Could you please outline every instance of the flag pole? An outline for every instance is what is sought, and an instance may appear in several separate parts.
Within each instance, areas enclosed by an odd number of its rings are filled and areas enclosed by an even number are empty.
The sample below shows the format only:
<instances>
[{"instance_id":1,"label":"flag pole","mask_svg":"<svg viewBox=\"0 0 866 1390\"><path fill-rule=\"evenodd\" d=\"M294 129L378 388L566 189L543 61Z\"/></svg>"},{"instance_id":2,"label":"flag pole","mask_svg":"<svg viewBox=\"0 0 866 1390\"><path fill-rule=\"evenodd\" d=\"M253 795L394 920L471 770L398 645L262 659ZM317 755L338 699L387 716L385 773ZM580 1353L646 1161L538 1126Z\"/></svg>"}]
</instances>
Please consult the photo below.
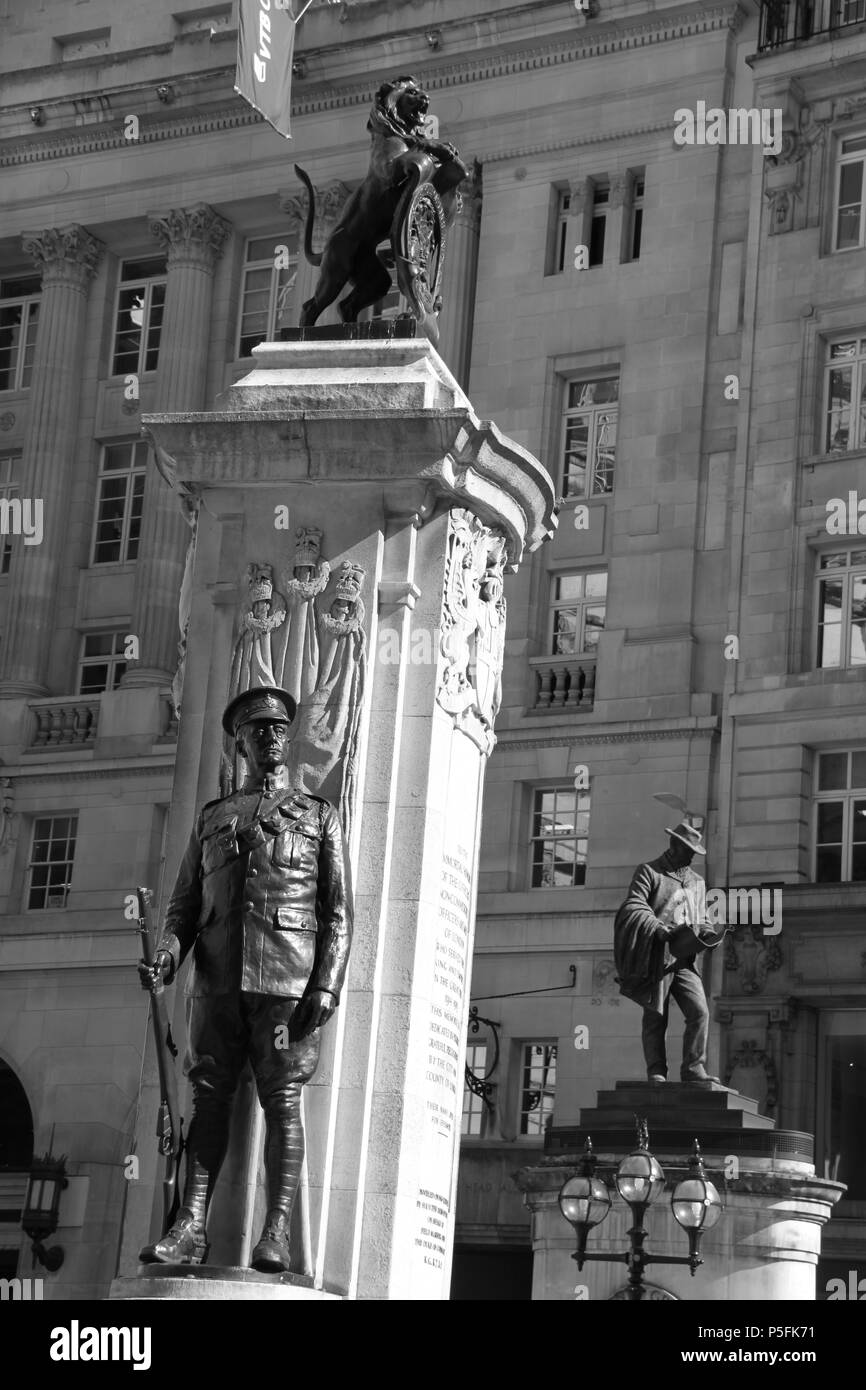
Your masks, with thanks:
<instances>
[{"instance_id":1,"label":"flag pole","mask_svg":"<svg viewBox=\"0 0 866 1390\"><path fill-rule=\"evenodd\" d=\"M307 11L316 0L307 0L307 3L303 7L295 19L296 25L301 20Z\"/></svg>"}]
</instances>

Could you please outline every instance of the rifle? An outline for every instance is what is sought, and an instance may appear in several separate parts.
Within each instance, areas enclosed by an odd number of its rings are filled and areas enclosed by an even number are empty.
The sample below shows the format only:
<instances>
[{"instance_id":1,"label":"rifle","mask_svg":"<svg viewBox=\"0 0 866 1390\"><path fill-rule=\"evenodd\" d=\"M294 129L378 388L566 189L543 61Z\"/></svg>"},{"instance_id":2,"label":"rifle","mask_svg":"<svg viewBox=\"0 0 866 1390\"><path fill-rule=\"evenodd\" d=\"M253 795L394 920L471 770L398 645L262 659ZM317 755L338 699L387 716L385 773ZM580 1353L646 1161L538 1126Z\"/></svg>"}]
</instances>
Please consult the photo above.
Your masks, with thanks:
<instances>
[{"instance_id":1,"label":"rifle","mask_svg":"<svg viewBox=\"0 0 866 1390\"><path fill-rule=\"evenodd\" d=\"M160 1100L156 1131L159 1153L167 1160L163 1179L164 1231L172 1225L179 1205L178 1176L183 1147L182 1120L179 1114L177 1078L174 1065L177 1049L172 1038L165 997L165 985L160 977L151 990L151 1017L153 1025L159 1076ZM149 889L138 887L137 894L139 912L138 925L144 963L151 967L154 963L154 939L150 927L149 913L152 895Z\"/></svg>"}]
</instances>

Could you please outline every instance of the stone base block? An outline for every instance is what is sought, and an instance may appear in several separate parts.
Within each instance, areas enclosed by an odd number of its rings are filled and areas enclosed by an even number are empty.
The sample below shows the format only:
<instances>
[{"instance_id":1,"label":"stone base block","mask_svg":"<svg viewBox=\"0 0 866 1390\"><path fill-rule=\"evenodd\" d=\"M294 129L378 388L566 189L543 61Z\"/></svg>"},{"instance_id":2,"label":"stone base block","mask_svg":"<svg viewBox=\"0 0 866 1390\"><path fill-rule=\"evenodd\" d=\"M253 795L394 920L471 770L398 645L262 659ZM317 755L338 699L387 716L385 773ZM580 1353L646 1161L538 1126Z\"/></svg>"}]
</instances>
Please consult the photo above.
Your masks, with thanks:
<instances>
[{"instance_id":1,"label":"stone base block","mask_svg":"<svg viewBox=\"0 0 866 1390\"><path fill-rule=\"evenodd\" d=\"M109 1301L158 1301L167 1300L240 1301L249 1300L262 1301L299 1300L338 1301L346 1296L337 1290L316 1288L311 1277L291 1274L271 1275L241 1267L209 1265L193 1266L177 1264L161 1264L140 1267L137 1276L114 1279L109 1294Z\"/></svg>"}]
</instances>

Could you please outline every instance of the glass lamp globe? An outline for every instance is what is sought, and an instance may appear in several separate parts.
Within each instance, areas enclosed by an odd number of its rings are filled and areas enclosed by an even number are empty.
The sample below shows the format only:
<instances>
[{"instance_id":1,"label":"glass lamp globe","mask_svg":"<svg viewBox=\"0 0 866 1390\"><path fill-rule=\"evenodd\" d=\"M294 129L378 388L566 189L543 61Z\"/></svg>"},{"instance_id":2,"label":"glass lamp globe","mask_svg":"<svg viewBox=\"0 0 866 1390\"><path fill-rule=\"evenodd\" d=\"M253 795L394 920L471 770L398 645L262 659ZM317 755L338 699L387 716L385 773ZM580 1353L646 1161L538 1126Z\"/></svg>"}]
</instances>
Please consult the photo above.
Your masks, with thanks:
<instances>
[{"instance_id":1,"label":"glass lamp globe","mask_svg":"<svg viewBox=\"0 0 866 1390\"><path fill-rule=\"evenodd\" d=\"M715 1185L701 1174L683 1179L675 1188L670 1198L674 1217L685 1230L708 1230L715 1226L722 1213L722 1202Z\"/></svg>"},{"instance_id":2,"label":"glass lamp globe","mask_svg":"<svg viewBox=\"0 0 866 1390\"><path fill-rule=\"evenodd\" d=\"M665 1179L663 1170L655 1157L644 1148L640 1148L623 1159L618 1168L615 1181L620 1196L629 1204L651 1205L664 1190Z\"/></svg>"},{"instance_id":3,"label":"glass lamp globe","mask_svg":"<svg viewBox=\"0 0 866 1390\"><path fill-rule=\"evenodd\" d=\"M572 1178L563 1185L559 1195L559 1203L563 1216L576 1228L582 1225L588 1228L600 1224L606 1217L611 1207L611 1196L605 1183L600 1179L593 1176L580 1175Z\"/></svg>"}]
</instances>

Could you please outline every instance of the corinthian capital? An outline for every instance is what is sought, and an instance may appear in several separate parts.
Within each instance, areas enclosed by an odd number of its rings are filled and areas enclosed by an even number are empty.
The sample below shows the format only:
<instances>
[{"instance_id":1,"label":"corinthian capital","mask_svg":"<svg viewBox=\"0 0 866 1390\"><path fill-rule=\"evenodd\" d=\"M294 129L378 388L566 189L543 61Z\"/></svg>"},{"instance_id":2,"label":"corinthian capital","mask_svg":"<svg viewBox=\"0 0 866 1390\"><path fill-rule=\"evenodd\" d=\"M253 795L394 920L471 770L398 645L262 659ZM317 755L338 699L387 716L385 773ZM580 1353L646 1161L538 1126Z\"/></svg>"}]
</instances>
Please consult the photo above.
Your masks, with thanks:
<instances>
[{"instance_id":1,"label":"corinthian capital","mask_svg":"<svg viewBox=\"0 0 866 1390\"><path fill-rule=\"evenodd\" d=\"M67 284L86 290L95 273L105 245L77 223L65 226L21 235L24 252L33 258L43 277L43 287L53 284Z\"/></svg>"},{"instance_id":2,"label":"corinthian capital","mask_svg":"<svg viewBox=\"0 0 866 1390\"><path fill-rule=\"evenodd\" d=\"M212 272L222 252L229 233L229 224L207 204L200 203L188 209L172 209L163 214L152 215L149 219L150 233L159 239L167 253L169 265L192 265Z\"/></svg>"}]
</instances>

